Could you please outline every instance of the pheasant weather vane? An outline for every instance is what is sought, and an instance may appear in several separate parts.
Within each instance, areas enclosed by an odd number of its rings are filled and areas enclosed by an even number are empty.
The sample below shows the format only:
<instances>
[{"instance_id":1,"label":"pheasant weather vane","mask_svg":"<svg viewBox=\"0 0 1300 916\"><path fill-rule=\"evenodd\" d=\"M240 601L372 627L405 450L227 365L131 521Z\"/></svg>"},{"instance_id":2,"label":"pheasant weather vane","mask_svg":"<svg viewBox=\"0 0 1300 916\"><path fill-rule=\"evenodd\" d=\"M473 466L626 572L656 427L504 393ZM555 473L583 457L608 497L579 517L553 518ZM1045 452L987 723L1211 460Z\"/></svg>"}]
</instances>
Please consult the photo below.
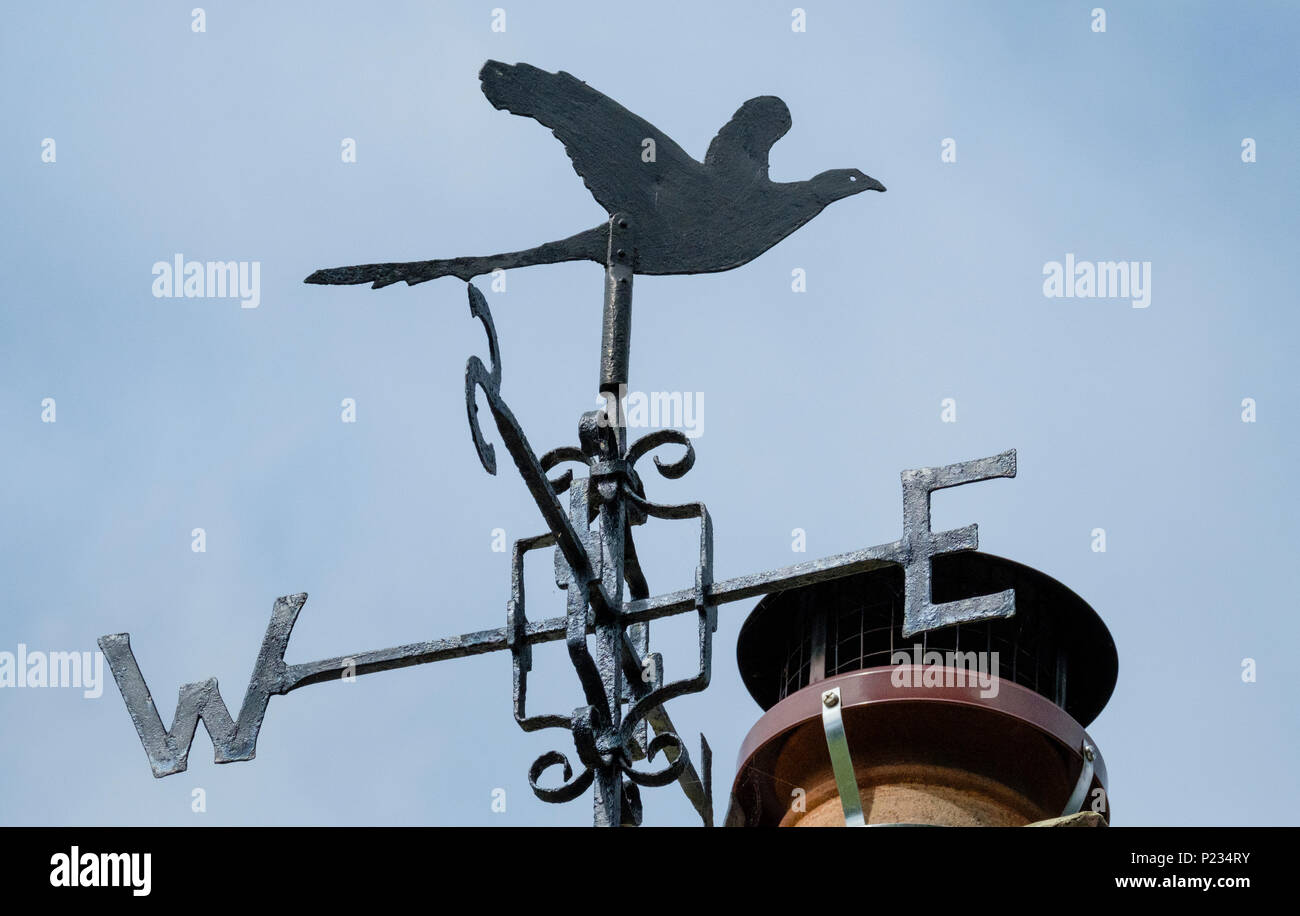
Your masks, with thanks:
<instances>
[{"instance_id":1,"label":"pheasant weather vane","mask_svg":"<svg viewBox=\"0 0 1300 916\"><path fill-rule=\"evenodd\" d=\"M566 72L550 73L529 65L488 61L478 73L484 94L495 108L533 118L554 132L595 200L611 214L622 214L637 225L635 274L688 274L724 271L747 263L811 220L832 202L868 190L885 191L883 184L855 169L834 169L804 181L781 183L770 181L768 154L793 123L785 103L772 95L747 100L711 142L702 164L656 127ZM410 285L449 275L467 281L494 270L578 260L606 262L609 228L603 225L523 251L482 257L361 265L315 271L305 282L321 284L373 284L376 289L404 280Z\"/></svg>"},{"instance_id":2,"label":"pheasant weather vane","mask_svg":"<svg viewBox=\"0 0 1300 916\"><path fill-rule=\"evenodd\" d=\"M307 283L385 285L451 276L466 280L494 270L587 258L604 264L606 272L600 370L604 408L581 415L576 446L562 446L537 457L502 395L502 367L497 334L486 300L472 284L468 288L471 315L485 326L489 358L470 357L466 371L467 416L480 463L495 475L496 453L481 431L477 396L482 393L502 440L547 525L546 532L514 541L505 627L299 664L283 661L291 632L308 596L300 594L278 598L237 720L233 719L213 679L182 686L171 730L165 729L124 632L99 639L156 777L184 771L199 719L209 731L217 763L252 759L269 697L323 681L502 650L512 653L514 718L525 731L558 727L571 732L578 768L559 750L538 756L529 770L530 787L545 802L568 802L594 786L594 823L600 827L641 823L639 787L679 783L707 826L713 823L710 750L702 735L698 769L664 708L670 700L708 687L718 605L893 565L904 568L904 636L952 625L1015 615L1014 591L934 604L930 589L932 557L978 547L976 526L934 533L930 526L930 495L934 490L1016 474L1015 452L903 474L903 535L899 541L720 582L714 579L712 521L703 503L663 504L649 501L636 464L663 445L685 448L677 461L653 460L660 475L673 480L687 474L696 459L692 441L676 429L657 430L630 444L619 398L627 386L633 275L723 271L748 262L812 219L830 202L883 185L855 169L832 170L801 182L775 183L768 178L768 151L792 124L785 103L769 95L749 100L720 131L701 164L648 123L570 75L488 61L479 76L493 106L538 119L563 142L578 174L611 216L607 224L525 251L488 257L364 265L316 271ZM634 549L633 529L653 519L697 521L700 555L692 588L653 596ZM586 701L569 714L528 714L525 700L534 644L563 640ZM687 612L697 615L697 671L686 679L665 682L661 656L650 651L650 622ZM566 593L565 615L532 622L525 615L524 564L528 552L554 547L555 581ZM588 476L547 475L563 462L585 466ZM667 762L655 771L636 767L661 755ZM553 766L562 774L558 786L540 778Z\"/></svg>"}]
</instances>

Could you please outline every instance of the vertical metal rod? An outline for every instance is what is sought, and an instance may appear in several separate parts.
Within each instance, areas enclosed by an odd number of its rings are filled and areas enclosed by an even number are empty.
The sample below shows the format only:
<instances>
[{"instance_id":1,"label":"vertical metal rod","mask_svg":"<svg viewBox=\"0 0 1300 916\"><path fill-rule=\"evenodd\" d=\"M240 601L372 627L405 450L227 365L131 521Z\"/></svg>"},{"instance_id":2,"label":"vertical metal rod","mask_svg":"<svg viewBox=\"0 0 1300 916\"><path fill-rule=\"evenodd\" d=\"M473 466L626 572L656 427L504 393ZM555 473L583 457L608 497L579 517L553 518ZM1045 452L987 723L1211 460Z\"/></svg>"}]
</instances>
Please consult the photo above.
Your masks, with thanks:
<instances>
[{"instance_id":1,"label":"vertical metal rod","mask_svg":"<svg viewBox=\"0 0 1300 916\"><path fill-rule=\"evenodd\" d=\"M830 610L818 608L812 611L811 640L811 654L809 678L810 684L824 680L827 675L826 671L827 653L827 616Z\"/></svg>"},{"instance_id":2,"label":"vertical metal rod","mask_svg":"<svg viewBox=\"0 0 1300 916\"><path fill-rule=\"evenodd\" d=\"M1058 650L1056 668L1055 701L1057 705L1064 709L1066 708L1067 692L1067 657L1064 644Z\"/></svg>"},{"instance_id":3,"label":"vertical metal rod","mask_svg":"<svg viewBox=\"0 0 1300 916\"><path fill-rule=\"evenodd\" d=\"M634 229L630 218L623 214L614 214L609 220L609 238L607 254L601 352L600 391L606 398L608 415L617 419L620 456L626 451L627 436L622 407L622 398L628 382L629 368L633 275L635 267Z\"/></svg>"},{"instance_id":4,"label":"vertical metal rod","mask_svg":"<svg viewBox=\"0 0 1300 916\"><path fill-rule=\"evenodd\" d=\"M635 260L631 222L625 215L615 214L610 217L602 329L600 389L606 400L606 417L615 422L617 458L627 455L628 439L622 403L628 380L633 275ZM607 701L611 735L620 728L624 696L623 665L624 627L617 616L621 613L624 592L625 528L626 515L622 480L614 487L597 487L603 493L598 513L601 557L601 580L610 605L596 620L596 657ZM615 764L602 767L595 780L593 806L596 826L619 826L634 817L624 797L622 772Z\"/></svg>"},{"instance_id":5,"label":"vertical metal rod","mask_svg":"<svg viewBox=\"0 0 1300 916\"><path fill-rule=\"evenodd\" d=\"M602 556L602 583L610 600L608 613L598 613L596 623L596 658L608 703L608 712L611 736L619 731L624 697L623 654L625 628L619 618L622 608L624 584L624 502L620 485L610 501L602 503L599 509L599 528ZM620 826L627 820L621 770L614 763L606 766L597 774L594 805L597 826Z\"/></svg>"}]
</instances>

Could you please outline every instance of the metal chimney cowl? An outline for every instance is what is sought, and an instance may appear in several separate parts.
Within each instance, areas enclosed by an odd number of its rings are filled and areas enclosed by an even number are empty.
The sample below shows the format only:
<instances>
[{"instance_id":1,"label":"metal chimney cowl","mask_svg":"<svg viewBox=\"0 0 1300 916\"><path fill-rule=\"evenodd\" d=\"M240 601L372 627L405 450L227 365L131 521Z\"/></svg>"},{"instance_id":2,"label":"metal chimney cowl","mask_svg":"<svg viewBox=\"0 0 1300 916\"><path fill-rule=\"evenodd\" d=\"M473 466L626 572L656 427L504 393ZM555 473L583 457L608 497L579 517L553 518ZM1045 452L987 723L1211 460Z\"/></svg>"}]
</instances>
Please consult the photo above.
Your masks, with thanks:
<instances>
[{"instance_id":1,"label":"metal chimney cowl","mask_svg":"<svg viewBox=\"0 0 1300 916\"><path fill-rule=\"evenodd\" d=\"M1109 821L1108 777L1100 752L1085 730L1109 700L1117 678L1118 658L1110 633L1093 609L1070 589L1039 571L992 555L969 551L934 558L933 601L951 601L1013 588L1017 596L1015 617L947 627L903 639L903 569L895 565L853 576L770 594L760 602L743 625L736 650L743 681L765 712L743 741L726 821L727 826L927 825L944 826L1103 825Z\"/></svg>"}]
</instances>

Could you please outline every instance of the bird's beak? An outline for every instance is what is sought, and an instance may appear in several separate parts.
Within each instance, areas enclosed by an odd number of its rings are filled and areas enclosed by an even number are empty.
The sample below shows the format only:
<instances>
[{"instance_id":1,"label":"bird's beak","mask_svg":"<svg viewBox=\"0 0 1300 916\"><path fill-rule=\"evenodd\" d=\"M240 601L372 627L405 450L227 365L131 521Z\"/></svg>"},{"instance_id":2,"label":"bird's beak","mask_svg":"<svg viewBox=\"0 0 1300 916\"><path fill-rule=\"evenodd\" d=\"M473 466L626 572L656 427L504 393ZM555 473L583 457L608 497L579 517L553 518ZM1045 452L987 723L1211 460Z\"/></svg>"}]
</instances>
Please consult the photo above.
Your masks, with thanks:
<instances>
[{"instance_id":1,"label":"bird's beak","mask_svg":"<svg viewBox=\"0 0 1300 916\"><path fill-rule=\"evenodd\" d=\"M882 192L886 192L886 187L881 183L875 179L865 175L865 186L862 190L872 190Z\"/></svg>"}]
</instances>

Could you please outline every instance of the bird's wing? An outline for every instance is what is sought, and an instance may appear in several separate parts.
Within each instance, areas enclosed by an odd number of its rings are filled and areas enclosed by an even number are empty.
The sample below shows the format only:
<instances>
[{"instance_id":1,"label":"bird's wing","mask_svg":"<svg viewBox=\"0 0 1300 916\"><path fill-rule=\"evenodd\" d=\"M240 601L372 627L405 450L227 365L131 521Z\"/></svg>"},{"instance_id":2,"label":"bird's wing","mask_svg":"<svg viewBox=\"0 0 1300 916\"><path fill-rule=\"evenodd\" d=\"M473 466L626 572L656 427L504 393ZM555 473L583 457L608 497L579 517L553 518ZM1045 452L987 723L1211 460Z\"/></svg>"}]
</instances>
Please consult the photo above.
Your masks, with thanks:
<instances>
[{"instance_id":1,"label":"bird's wing","mask_svg":"<svg viewBox=\"0 0 1300 916\"><path fill-rule=\"evenodd\" d=\"M787 106L780 98L773 96L761 96L746 101L736 112L728 123L723 126L708 148L705 158L705 167L763 177L768 176L770 147L792 127L792 120Z\"/></svg>"},{"instance_id":2,"label":"bird's wing","mask_svg":"<svg viewBox=\"0 0 1300 916\"><path fill-rule=\"evenodd\" d=\"M643 213L657 208L659 192L675 182L686 182L700 173L703 167L670 138L643 119L567 72L551 73L524 63L510 65L490 60L482 68L479 75L484 94L494 107L532 118L552 129L553 134L563 143L574 168L596 200L612 214L616 212ZM645 140L654 140L654 156L647 162Z\"/></svg>"}]
</instances>

